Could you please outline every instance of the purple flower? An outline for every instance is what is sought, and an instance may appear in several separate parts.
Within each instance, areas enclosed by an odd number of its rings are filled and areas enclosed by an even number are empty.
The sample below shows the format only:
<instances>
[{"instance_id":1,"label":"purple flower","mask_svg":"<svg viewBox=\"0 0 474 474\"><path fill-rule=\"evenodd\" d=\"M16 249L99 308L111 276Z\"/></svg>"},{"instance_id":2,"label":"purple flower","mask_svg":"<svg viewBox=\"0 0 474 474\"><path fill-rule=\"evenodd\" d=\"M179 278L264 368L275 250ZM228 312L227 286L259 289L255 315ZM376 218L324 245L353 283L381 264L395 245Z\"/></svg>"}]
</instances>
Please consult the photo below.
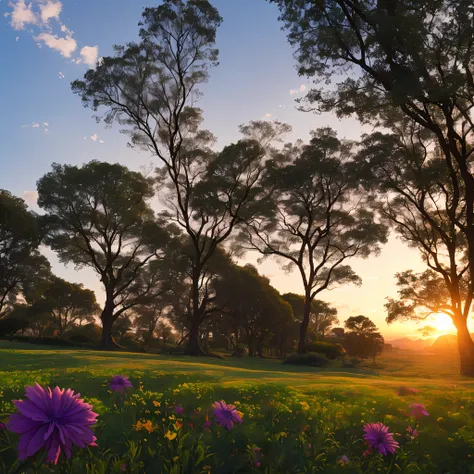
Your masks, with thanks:
<instances>
[{"instance_id":1,"label":"purple flower","mask_svg":"<svg viewBox=\"0 0 474 474\"><path fill-rule=\"evenodd\" d=\"M242 423L242 419L235 406L230 404L228 405L223 401L216 401L214 405L214 414L217 420L217 423L229 430L232 428L234 423Z\"/></svg>"},{"instance_id":2,"label":"purple flower","mask_svg":"<svg viewBox=\"0 0 474 474\"><path fill-rule=\"evenodd\" d=\"M15 400L14 403L19 412L10 416L7 427L10 431L22 435L18 447L20 460L32 456L44 447L47 452L46 461L56 464L62 449L69 459L71 456L73 444L83 448L87 446L96 446L96 438L90 428L96 421L98 415L92 411L92 406L80 399L80 393L74 395L74 391L70 389L65 390L56 387L52 390L48 387L44 390L37 382L34 386L26 386L26 400Z\"/></svg>"},{"instance_id":3,"label":"purple flower","mask_svg":"<svg viewBox=\"0 0 474 474\"><path fill-rule=\"evenodd\" d=\"M426 410L423 404L412 404L408 407L411 411L411 415L418 419L422 418L424 416L429 416L429 414Z\"/></svg>"},{"instance_id":4,"label":"purple flower","mask_svg":"<svg viewBox=\"0 0 474 474\"><path fill-rule=\"evenodd\" d=\"M374 450L383 455L393 454L400 445L393 439L393 434L388 431L388 427L379 422L380 423L369 423L363 426L365 433L363 437L368 444L370 450Z\"/></svg>"},{"instance_id":5,"label":"purple flower","mask_svg":"<svg viewBox=\"0 0 474 474\"><path fill-rule=\"evenodd\" d=\"M122 374L123 375L117 375L112 378L109 383L110 385L110 389L115 392L120 392L124 393L126 389L131 388L132 388L132 385L130 381L127 377Z\"/></svg>"},{"instance_id":6,"label":"purple flower","mask_svg":"<svg viewBox=\"0 0 474 474\"><path fill-rule=\"evenodd\" d=\"M339 458L338 462L340 465L344 465L349 462L349 459L347 455L343 455Z\"/></svg>"},{"instance_id":7,"label":"purple flower","mask_svg":"<svg viewBox=\"0 0 474 474\"><path fill-rule=\"evenodd\" d=\"M410 426L408 426L406 430L408 432L408 436L413 439L417 437L418 437L418 431Z\"/></svg>"},{"instance_id":8,"label":"purple flower","mask_svg":"<svg viewBox=\"0 0 474 474\"><path fill-rule=\"evenodd\" d=\"M0 431L2 431L6 429L6 425L2 422L0 422Z\"/></svg>"},{"instance_id":9,"label":"purple flower","mask_svg":"<svg viewBox=\"0 0 474 474\"><path fill-rule=\"evenodd\" d=\"M184 413L184 408L180 406L176 405L175 407L175 411L179 414L178 415L182 416Z\"/></svg>"}]
</instances>

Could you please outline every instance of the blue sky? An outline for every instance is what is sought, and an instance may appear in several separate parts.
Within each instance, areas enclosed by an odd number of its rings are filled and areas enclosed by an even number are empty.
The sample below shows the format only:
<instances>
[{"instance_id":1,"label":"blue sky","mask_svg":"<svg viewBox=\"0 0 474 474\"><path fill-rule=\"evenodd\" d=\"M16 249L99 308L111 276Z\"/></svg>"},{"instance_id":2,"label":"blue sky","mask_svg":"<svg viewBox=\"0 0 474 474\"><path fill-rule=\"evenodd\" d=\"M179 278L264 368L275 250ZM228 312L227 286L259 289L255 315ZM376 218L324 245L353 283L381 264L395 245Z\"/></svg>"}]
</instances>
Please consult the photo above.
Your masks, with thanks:
<instances>
[{"instance_id":1,"label":"blue sky","mask_svg":"<svg viewBox=\"0 0 474 474\"><path fill-rule=\"evenodd\" d=\"M38 210L35 201L36 180L49 171L52 162L79 164L95 159L122 163L133 169L148 168L153 162L151 157L126 147L126 138L116 127L108 128L96 123L90 110L83 108L79 98L70 91L70 82L81 77L97 58L111 54L113 44L122 44L136 39L142 7L157 5L158 1L134 0L0 0L0 56L3 62L0 78L0 101L3 110L0 116L1 161L0 187L26 199L32 209ZM302 96L311 84L307 79L298 77L292 52L279 22L277 7L262 0L213 0L224 20L217 34L217 45L220 51L220 66L211 70L211 80L201 88L204 96L199 105L204 109L205 126L217 136L219 146L239 138L238 125L256 119L279 119L293 126L292 139L307 139L311 130L320 126L333 126L344 138L357 139L363 130L355 120L340 120L329 114L319 116L296 110L295 99ZM387 326L384 321L384 297L396 295L394 273L408 268L423 269L417 253L392 237L380 257L353 261L353 267L365 281L362 287L346 287L328 292L320 297L338 306L341 321L354 314L364 314L372 318L388 337L414 333L417 327L411 324ZM101 301L101 287L93 272L86 270L76 271L59 263L51 251L45 250L57 274L72 281L80 282L95 290ZM280 291L302 292L297 274L284 274L275 262L265 262L260 268ZM257 256L249 256L248 261L254 261Z\"/></svg>"}]
</instances>

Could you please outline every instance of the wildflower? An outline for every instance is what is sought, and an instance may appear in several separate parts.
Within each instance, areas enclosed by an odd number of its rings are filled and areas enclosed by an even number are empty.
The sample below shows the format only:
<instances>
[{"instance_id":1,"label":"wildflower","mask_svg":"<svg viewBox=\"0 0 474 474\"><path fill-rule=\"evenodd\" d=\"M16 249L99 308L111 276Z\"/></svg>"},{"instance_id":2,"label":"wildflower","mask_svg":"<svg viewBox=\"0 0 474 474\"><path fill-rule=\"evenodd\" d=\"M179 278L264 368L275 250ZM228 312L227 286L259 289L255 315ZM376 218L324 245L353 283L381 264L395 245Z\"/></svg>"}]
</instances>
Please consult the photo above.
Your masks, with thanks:
<instances>
[{"instance_id":1,"label":"wildflower","mask_svg":"<svg viewBox=\"0 0 474 474\"><path fill-rule=\"evenodd\" d=\"M177 433L172 433L169 429L165 435L163 436L171 441L175 439L177 435Z\"/></svg>"},{"instance_id":2,"label":"wildflower","mask_svg":"<svg viewBox=\"0 0 474 474\"><path fill-rule=\"evenodd\" d=\"M349 460L348 456L344 455L343 455L339 458L338 462L339 464L344 465L349 462Z\"/></svg>"},{"instance_id":3,"label":"wildflower","mask_svg":"<svg viewBox=\"0 0 474 474\"><path fill-rule=\"evenodd\" d=\"M378 452L383 455L386 455L390 453L394 453L399 446L397 442L393 439L393 434L388 431L389 429L388 427L379 422L380 423L369 423L364 426L365 433L363 437L368 444L370 450L374 450Z\"/></svg>"},{"instance_id":4,"label":"wildflower","mask_svg":"<svg viewBox=\"0 0 474 474\"><path fill-rule=\"evenodd\" d=\"M6 429L6 425L4 423L0 422L0 431L2 431Z\"/></svg>"},{"instance_id":5,"label":"wildflower","mask_svg":"<svg viewBox=\"0 0 474 474\"><path fill-rule=\"evenodd\" d=\"M124 472L126 472L127 468L126 464L122 464L121 466L121 470Z\"/></svg>"},{"instance_id":6,"label":"wildflower","mask_svg":"<svg viewBox=\"0 0 474 474\"><path fill-rule=\"evenodd\" d=\"M408 426L406 430L408 434L408 436L412 439L418 437L418 431L410 426Z\"/></svg>"},{"instance_id":7,"label":"wildflower","mask_svg":"<svg viewBox=\"0 0 474 474\"><path fill-rule=\"evenodd\" d=\"M92 411L92 406L80 399L80 393L74 395L74 391L70 389L65 390L58 387L44 389L37 382L34 386L26 386L26 400L15 400L14 403L19 412L10 416L7 427L10 431L22 435L18 447L20 460L32 456L44 447L47 452L46 462L57 464L61 451L65 452L67 459L71 457L73 444L83 448L90 446L96 446L96 438L93 433L91 427L96 421L98 415Z\"/></svg>"},{"instance_id":8,"label":"wildflower","mask_svg":"<svg viewBox=\"0 0 474 474\"><path fill-rule=\"evenodd\" d=\"M429 416L429 414L426 410L423 404L412 404L408 407L411 411L411 415L418 419L423 417L424 416Z\"/></svg>"},{"instance_id":9,"label":"wildflower","mask_svg":"<svg viewBox=\"0 0 474 474\"><path fill-rule=\"evenodd\" d=\"M175 407L175 411L179 414L178 415L182 416L184 413L184 408L180 406L176 405Z\"/></svg>"},{"instance_id":10,"label":"wildflower","mask_svg":"<svg viewBox=\"0 0 474 474\"><path fill-rule=\"evenodd\" d=\"M300 404L303 410L306 411L310 409L310 408L309 404L305 401L301 402L300 403Z\"/></svg>"},{"instance_id":11,"label":"wildflower","mask_svg":"<svg viewBox=\"0 0 474 474\"><path fill-rule=\"evenodd\" d=\"M204 426L207 431L210 431L210 427L212 426L212 422L210 422L208 417L206 414L206 420L204 424Z\"/></svg>"},{"instance_id":12,"label":"wildflower","mask_svg":"<svg viewBox=\"0 0 474 474\"><path fill-rule=\"evenodd\" d=\"M152 402L155 407L160 407L161 405L161 403L157 401L154 401Z\"/></svg>"},{"instance_id":13,"label":"wildflower","mask_svg":"<svg viewBox=\"0 0 474 474\"><path fill-rule=\"evenodd\" d=\"M217 423L229 430L232 428L234 423L241 423L242 419L235 406L230 404L228 406L223 400L215 402L214 407L214 414L217 420Z\"/></svg>"},{"instance_id":14,"label":"wildflower","mask_svg":"<svg viewBox=\"0 0 474 474\"><path fill-rule=\"evenodd\" d=\"M130 381L127 377L122 374L123 375L117 375L112 378L109 383L110 389L115 392L120 392L124 393L126 389L131 388L132 388L132 385Z\"/></svg>"}]
</instances>

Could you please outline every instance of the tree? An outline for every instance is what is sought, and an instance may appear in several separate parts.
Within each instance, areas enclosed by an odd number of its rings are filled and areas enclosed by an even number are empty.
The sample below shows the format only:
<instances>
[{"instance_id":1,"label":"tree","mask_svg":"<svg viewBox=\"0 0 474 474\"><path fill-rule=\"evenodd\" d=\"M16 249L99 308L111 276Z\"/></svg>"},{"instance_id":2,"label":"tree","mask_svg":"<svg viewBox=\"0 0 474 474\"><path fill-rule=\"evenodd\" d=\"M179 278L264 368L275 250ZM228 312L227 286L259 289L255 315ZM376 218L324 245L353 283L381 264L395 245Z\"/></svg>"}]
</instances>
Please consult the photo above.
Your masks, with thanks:
<instances>
[{"instance_id":1,"label":"tree","mask_svg":"<svg viewBox=\"0 0 474 474\"><path fill-rule=\"evenodd\" d=\"M340 117L356 114L361 121L391 129L401 118L411 120L431 135L438 147L449 182L443 193L447 192L451 214L447 216L465 241L469 283L468 298L455 320L457 331L462 374L474 377L474 345L466 325L474 291L474 170L472 166L472 142L474 127L472 112L474 105L474 82L471 62L474 39L474 25L472 21L472 2L468 0L427 0L371 1L333 0L322 2L318 0L272 0L280 6L283 20L289 31L290 42L296 45L300 73L328 82L334 77L343 77L342 81L327 88L321 87L310 92L307 97L316 109L322 111L335 111ZM351 70L356 73L348 78L344 75Z\"/></svg>"},{"instance_id":2,"label":"tree","mask_svg":"<svg viewBox=\"0 0 474 474\"><path fill-rule=\"evenodd\" d=\"M247 219L245 228L240 237L247 249L257 250L265 257L272 255L286 262L285 270L296 268L300 273L304 290L304 310L300 328L298 352L305 352L306 333L310 322L311 304L319 293L334 286L349 283L360 284L360 279L345 262L354 257L366 257L379 251L381 242L386 242L386 227L376 221L374 213L370 209L369 195L360 192L352 164L352 144L338 140L334 131L326 127L315 131L309 144L286 145L282 150L273 152L272 160L268 161L265 176L265 182L271 191L272 201L266 204L267 212Z\"/></svg>"},{"instance_id":3,"label":"tree","mask_svg":"<svg viewBox=\"0 0 474 474\"><path fill-rule=\"evenodd\" d=\"M337 309L332 307L326 302L316 299L312 301L310 315L310 324L308 329L315 334L316 339L324 338L327 332L333 324L337 324L339 322L337 316ZM304 295L299 295L292 293L289 293L282 295L282 299L288 302L292 307L295 320L301 323L304 315L304 303L305 299Z\"/></svg>"},{"instance_id":4,"label":"tree","mask_svg":"<svg viewBox=\"0 0 474 474\"><path fill-rule=\"evenodd\" d=\"M126 313L122 313L116 320L114 325L112 329L112 333L114 337L116 337L118 341L122 341L128 334L132 328L133 325L129 315Z\"/></svg>"},{"instance_id":5,"label":"tree","mask_svg":"<svg viewBox=\"0 0 474 474\"><path fill-rule=\"evenodd\" d=\"M46 212L45 220L48 232L46 241L58 254L62 262L72 262L77 267L90 267L99 275L105 290L105 303L100 316L103 328L101 346L105 349L111 349L114 345L111 331L114 323L121 314L136 305L142 304L161 290L159 283L160 273L160 262L171 243L169 228L162 220L157 220L147 201L153 194L153 184L151 180L120 165L93 161L81 167L53 164L53 169L38 181L38 203Z\"/></svg>"},{"instance_id":6,"label":"tree","mask_svg":"<svg viewBox=\"0 0 474 474\"><path fill-rule=\"evenodd\" d=\"M462 374L470 374L470 364L474 363L474 354L469 351L471 336L466 325L472 305L468 251L466 235L459 227L466 227L465 201L452 187L451 173L460 174L457 165L450 171L445 165L445 161L432 136L413 121L399 120L397 124L398 132L393 134L375 133L364 138L358 160L366 187L372 188L377 187L381 197L378 207L381 214L393 227L404 242L419 251L428 269L417 276L410 271L396 274L399 281L401 301L390 299L386 307L388 311L387 322L406 319L423 320L434 312L447 312L458 331L458 343ZM413 288L406 287L412 282Z\"/></svg>"},{"instance_id":7,"label":"tree","mask_svg":"<svg viewBox=\"0 0 474 474\"><path fill-rule=\"evenodd\" d=\"M244 213L255 203L259 190L257 186L265 153L255 140L244 140L226 147L219 153L212 152L211 146L216 139L208 132L200 129L202 118L201 110L193 106L199 95L197 87L208 80L208 68L217 64L218 51L214 47L216 30L222 19L207 0L165 0L161 6L144 10L139 43L130 43L123 47L115 47L116 57L106 57L95 70L89 70L82 81L75 81L72 85L73 91L81 96L84 105L95 110L105 108L104 118L107 123L118 122L131 137L131 144L159 158L162 166L157 172L159 181L167 187L167 193L161 197L168 210L166 215L184 230L193 249L192 262L192 295L189 315L190 323L186 353L193 355L203 354L200 344L199 330L212 301L203 298L207 264L217 249L231 234Z\"/></svg>"},{"instance_id":8,"label":"tree","mask_svg":"<svg viewBox=\"0 0 474 474\"><path fill-rule=\"evenodd\" d=\"M42 239L42 232L36 215L28 210L23 200L13 196L8 191L0 190L0 317L16 303L18 295L22 293L39 278L49 275L50 266L46 258L39 254L37 249Z\"/></svg>"},{"instance_id":9,"label":"tree","mask_svg":"<svg viewBox=\"0 0 474 474\"><path fill-rule=\"evenodd\" d=\"M234 322L234 332L236 340L236 346L239 342L239 328L243 329L248 346L249 355L253 356L257 353L260 357L263 355L262 350L265 339L269 339L278 326L288 323L292 318L292 310L290 305L281 298L277 290L271 286L268 278L260 275L255 267L248 264L243 267L237 266L227 273L226 277L220 279L216 284L217 296L225 315Z\"/></svg>"},{"instance_id":10,"label":"tree","mask_svg":"<svg viewBox=\"0 0 474 474\"><path fill-rule=\"evenodd\" d=\"M384 338L378 331L376 325L368 318L362 315L359 315L348 318L345 322L345 329L343 345L349 355L364 358L372 357L375 363L375 357L382 352L384 345Z\"/></svg>"},{"instance_id":11,"label":"tree","mask_svg":"<svg viewBox=\"0 0 474 474\"><path fill-rule=\"evenodd\" d=\"M137 306L133 309L134 317L134 324L137 329L143 336L146 348L150 348L152 344L154 337L161 319L165 312L170 306L170 302L164 297L161 294L160 297L155 299L150 305L143 305Z\"/></svg>"},{"instance_id":12,"label":"tree","mask_svg":"<svg viewBox=\"0 0 474 474\"><path fill-rule=\"evenodd\" d=\"M82 284L72 283L57 277L53 277L41 297L32 303L32 312L36 309L40 312L50 312L55 326L58 330L59 337L63 336L65 332L69 330L74 326L78 324L80 325L84 322L93 322L95 315L100 312L100 308L96 301L95 293L92 290L84 289Z\"/></svg>"}]
</instances>

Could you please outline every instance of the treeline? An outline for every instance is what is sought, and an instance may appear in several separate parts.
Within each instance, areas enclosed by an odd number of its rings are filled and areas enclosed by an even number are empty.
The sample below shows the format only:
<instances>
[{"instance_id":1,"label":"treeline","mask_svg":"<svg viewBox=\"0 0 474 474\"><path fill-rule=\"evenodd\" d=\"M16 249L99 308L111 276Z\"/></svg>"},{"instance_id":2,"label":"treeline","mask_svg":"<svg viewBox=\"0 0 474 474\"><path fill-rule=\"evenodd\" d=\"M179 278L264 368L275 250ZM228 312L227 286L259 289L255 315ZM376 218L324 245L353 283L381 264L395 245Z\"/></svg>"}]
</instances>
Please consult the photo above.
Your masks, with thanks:
<instances>
[{"instance_id":1,"label":"treeline","mask_svg":"<svg viewBox=\"0 0 474 474\"><path fill-rule=\"evenodd\" d=\"M159 7L144 9L137 42L115 47L115 56L106 57L71 86L74 93L107 124L118 124L130 138L130 145L153 156L161 165L150 178L119 165L91 162L81 167L56 164L38 183L39 205L45 213L37 219L13 199L24 220L2 230L1 266L3 314L15 297L28 298L28 285L47 264L37 249L40 242L51 247L63 262L94 269L104 286L105 302L100 314L102 347L114 347L113 328L124 315L141 307L149 308L172 287L175 322L189 355L204 354L203 334L218 334L212 324L239 325L235 338L247 337L251 352L259 352L265 327L278 339L275 321L286 319L284 305L275 305L270 326L247 308L243 297L238 317L222 286L232 257L255 251L263 258L275 258L300 277L303 306L298 329L298 352L305 353L312 316L312 305L331 287L362 282L350 266L351 259L376 255L386 241L389 227L409 246L418 249L428 268L422 273L407 270L396 275L399 297L387 299L387 321L421 319L438 312L450 315L457 330L462 374L474 376L474 345L467 326L474 294L474 172L472 168L474 87L471 54L474 35L470 1L428 0L408 8L404 2L271 0L278 5L302 75L314 77L319 85L308 94L302 108L353 116L375 128L357 143L339 139L333 129L315 129L308 143L283 141L291 127L279 122L254 121L240 127L241 139L216 151L213 133L203 129L198 87L209 79L209 69L217 65L216 30L223 19L207 0L165 0ZM249 286L262 306L277 304L256 283L260 275L247 276L235 270L234 280ZM157 196L163 210L156 214L149 204ZM24 226L18 237L10 236Z\"/></svg>"}]
</instances>

